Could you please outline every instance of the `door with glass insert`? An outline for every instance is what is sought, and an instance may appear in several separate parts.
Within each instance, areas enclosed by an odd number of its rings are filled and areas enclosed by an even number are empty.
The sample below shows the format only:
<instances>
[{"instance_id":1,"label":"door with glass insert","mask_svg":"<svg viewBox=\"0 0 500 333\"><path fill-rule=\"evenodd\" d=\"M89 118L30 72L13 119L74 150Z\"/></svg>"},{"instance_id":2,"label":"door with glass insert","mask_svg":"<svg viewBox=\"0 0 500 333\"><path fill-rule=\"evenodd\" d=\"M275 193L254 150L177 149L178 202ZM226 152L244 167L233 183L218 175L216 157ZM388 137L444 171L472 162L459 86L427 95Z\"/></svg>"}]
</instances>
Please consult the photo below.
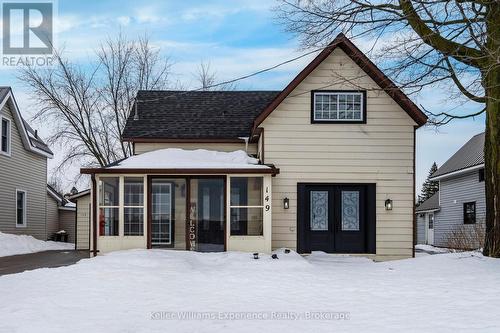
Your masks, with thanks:
<instances>
[{"instance_id":1,"label":"door with glass insert","mask_svg":"<svg viewBox=\"0 0 500 333\"><path fill-rule=\"evenodd\" d=\"M366 230L365 225L367 208L365 204L365 190L364 186L346 185L343 186L335 186L334 191L336 199L334 205L336 212L334 219L334 224L335 252L340 253L366 253Z\"/></svg>"},{"instance_id":2,"label":"door with glass insert","mask_svg":"<svg viewBox=\"0 0 500 333\"><path fill-rule=\"evenodd\" d=\"M307 192L308 196L307 204L309 209L307 214L308 222L305 226L309 234L308 240L311 251L318 251L333 252L335 243L333 229L333 222L334 210L333 208L334 196L330 188L321 186L316 187L310 187Z\"/></svg>"},{"instance_id":3,"label":"door with glass insert","mask_svg":"<svg viewBox=\"0 0 500 333\"><path fill-rule=\"evenodd\" d=\"M314 251L323 251L329 253L369 253L375 251L375 185L367 184L356 185L330 184L298 184L298 232L297 236L299 253L307 253Z\"/></svg>"},{"instance_id":4,"label":"door with glass insert","mask_svg":"<svg viewBox=\"0 0 500 333\"><path fill-rule=\"evenodd\" d=\"M168 247L173 245L173 190L171 181L164 179L152 179L151 184L151 242L152 246L161 247Z\"/></svg>"}]
</instances>

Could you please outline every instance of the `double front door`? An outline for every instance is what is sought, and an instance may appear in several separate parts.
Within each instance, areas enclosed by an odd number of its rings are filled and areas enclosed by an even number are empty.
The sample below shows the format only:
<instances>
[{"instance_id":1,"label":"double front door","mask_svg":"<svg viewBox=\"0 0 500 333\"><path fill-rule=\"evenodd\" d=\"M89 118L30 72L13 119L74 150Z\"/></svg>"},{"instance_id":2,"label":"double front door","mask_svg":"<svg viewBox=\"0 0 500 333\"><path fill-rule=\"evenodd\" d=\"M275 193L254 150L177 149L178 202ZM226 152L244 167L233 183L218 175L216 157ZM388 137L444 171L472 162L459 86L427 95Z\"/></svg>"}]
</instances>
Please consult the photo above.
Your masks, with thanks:
<instances>
[{"instance_id":1,"label":"double front door","mask_svg":"<svg viewBox=\"0 0 500 333\"><path fill-rule=\"evenodd\" d=\"M302 253L309 253L313 251L323 251L329 253L375 253L375 185L371 184L298 184L298 250Z\"/></svg>"}]
</instances>

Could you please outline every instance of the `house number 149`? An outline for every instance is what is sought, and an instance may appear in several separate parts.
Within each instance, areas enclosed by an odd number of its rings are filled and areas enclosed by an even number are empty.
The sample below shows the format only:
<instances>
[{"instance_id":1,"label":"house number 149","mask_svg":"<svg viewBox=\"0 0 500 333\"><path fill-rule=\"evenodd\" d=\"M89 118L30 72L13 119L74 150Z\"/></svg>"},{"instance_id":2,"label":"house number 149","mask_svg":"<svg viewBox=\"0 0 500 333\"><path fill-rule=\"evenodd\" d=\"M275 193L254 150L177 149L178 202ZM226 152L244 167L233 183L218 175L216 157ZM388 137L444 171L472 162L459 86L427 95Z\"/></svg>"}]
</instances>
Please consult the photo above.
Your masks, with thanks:
<instances>
[{"instance_id":1,"label":"house number 149","mask_svg":"<svg viewBox=\"0 0 500 333\"><path fill-rule=\"evenodd\" d=\"M265 210L268 211L270 210L270 206L269 203L270 199L269 194L269 190L267 186L265 192L266 192L265 201L266 201Z\"/></svg>"}]
</instances>

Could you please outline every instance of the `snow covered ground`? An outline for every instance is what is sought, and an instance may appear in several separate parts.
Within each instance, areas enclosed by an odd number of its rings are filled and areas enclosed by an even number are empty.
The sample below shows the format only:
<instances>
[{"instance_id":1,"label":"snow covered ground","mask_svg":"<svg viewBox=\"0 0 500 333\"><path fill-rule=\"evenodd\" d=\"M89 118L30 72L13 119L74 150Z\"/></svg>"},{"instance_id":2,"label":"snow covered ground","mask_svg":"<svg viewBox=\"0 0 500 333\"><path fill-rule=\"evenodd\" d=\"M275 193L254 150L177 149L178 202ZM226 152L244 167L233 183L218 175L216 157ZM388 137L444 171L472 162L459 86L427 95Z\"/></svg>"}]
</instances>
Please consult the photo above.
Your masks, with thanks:
<instances>
[{"instance_id":1,"label":"snow covered ground","mask_svg":"<svg viewBox=\"0 0 500 333\"><path fill-rule=\"evenodd\" d=\"M49 241L42 241L34 238L34 237L26 235L20 235L8 234L0 232L0 257L21 254L31 253L50 250L68 250L74 249L74 244L68 243L57 242Z\"/></svg>"},{"instance_id":2,"label":"snow covered ground","mask_svg":"<svg viewBox=\"0 0 500 333\"><path fill-rule=\"evenodd\" d=\"M333 256L317 252L305 259L293 252L286 254L279 250L276 261L264 254L259 260L252 259L252 254L235 252L206 254L193 252L154 250L132 250L118 252L83 260L72 266L50 269L42 269L0 277L0 332L260 332L401 332L500 332L500 260L484 257L476 252L450 253L390 262L375 263L365 258Z\"/></svg>"},{"instance_id":3,"label":"snow covered ground","mask_svg":"<svg viewBox=\"0 0 500 333\"><path fill-rule=\"evenodd\" d=\"M448 248L436 247L431 245L423 244L417 244L416 246L415 244L415 249L431 253L443 253L456 252L453 250Z\"/></svg>"}]
</instances>

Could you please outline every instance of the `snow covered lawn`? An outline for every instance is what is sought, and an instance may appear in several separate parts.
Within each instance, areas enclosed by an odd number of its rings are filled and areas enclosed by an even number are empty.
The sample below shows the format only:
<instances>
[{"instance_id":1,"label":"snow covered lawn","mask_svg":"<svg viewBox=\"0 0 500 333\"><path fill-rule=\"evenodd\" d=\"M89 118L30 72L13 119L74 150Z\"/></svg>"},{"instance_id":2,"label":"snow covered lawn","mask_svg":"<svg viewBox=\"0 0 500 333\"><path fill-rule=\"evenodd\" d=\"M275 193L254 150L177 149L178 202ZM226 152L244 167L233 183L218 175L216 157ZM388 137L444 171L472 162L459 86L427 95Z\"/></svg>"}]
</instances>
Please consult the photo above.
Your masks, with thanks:
<instances>
[{"instance_id":1,"label":"snow covered lawn","mask_svg":"<svg viewBox=\"0 0 500 333\"><path fill-rule=\"evenodd\" d=\"M500 332L500 260L488 258L474 252L441 254L399 261L376 263L364 258L330 256L318 252L304 259L293 252L286 254L278 250L279 259L275 260L266 255L255 261L250 253L204 253L156 250L131 250L114 253L80 261L77 265L52 269L42 269L0 277L0 332L265 332L334 332L339 331L358 332L377 331ZM256 319L242 319L245 315Z\"/></svg>"},{"instance_id":2,"label":"snow covered lawn","mask_svg":"<svg viewBox=\"0 0 500 333\"><path fill-rule=\"evenodd\" d=\"M69 250L74 249L74 244L68 243L57 242L49 241L42 241L34 238L34 237L26 235L20 235L8 234L0 232L0 257L14 255L31 253L43 251L54 250Z\"/></svg>"}]
</instances>

